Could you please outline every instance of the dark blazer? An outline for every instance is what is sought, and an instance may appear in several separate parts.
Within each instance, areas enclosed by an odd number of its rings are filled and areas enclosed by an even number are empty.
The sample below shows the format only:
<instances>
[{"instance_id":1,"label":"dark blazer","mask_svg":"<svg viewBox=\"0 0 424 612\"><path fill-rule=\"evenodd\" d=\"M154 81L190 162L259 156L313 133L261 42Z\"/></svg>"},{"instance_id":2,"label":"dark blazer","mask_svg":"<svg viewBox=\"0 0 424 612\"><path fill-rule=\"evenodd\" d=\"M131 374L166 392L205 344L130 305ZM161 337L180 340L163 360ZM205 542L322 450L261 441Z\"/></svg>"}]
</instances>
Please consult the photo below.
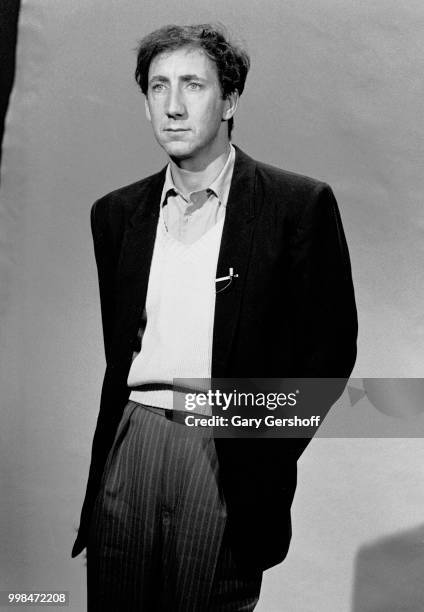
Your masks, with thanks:
<instances>
[{"instance_id":1,"label":"dark blazer","mask_svg":"<svg viewBox=\"0 0 424 612\"><path fill-rule=\"evenodd\" d=\"M336 200L328 184L255 161L236 147L236 156L217 268L217 277L226 276L231 266L239 276L230 289L217 294L213 330L212 377L223 378L341 377L343 383L332 390L327 399L327 411L342 392L356 359L357 319L349 256ZM107 456L130 391L126 383L145 302L165 169L159 173L106 195L93 205L91 219L99 282L106 362L100 409L93 442L90 470L78 535L71 556L79 554L86 545L89 520ZM291 535L290 508L296 484L296 461L309 440L297 439L216 439L223 490L228 510L228 531L240 560L249 566L265 569L282 561L287 552Z\"/></svg>"}]
</instances>

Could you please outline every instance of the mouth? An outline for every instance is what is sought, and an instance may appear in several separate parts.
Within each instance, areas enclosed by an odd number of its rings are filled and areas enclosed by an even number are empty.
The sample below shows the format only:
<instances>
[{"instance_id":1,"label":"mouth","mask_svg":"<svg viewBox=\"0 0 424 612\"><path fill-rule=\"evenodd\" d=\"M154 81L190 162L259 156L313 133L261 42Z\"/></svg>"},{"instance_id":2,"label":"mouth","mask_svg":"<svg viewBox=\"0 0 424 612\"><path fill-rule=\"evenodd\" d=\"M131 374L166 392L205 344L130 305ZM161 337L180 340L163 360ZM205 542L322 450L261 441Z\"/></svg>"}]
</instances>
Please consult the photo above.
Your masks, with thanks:
<instances>
[{"instance_id":1,"label":"mouth","mask_svg":"<svg viewBox=\"0 0 424 612\"><path fill-rule=\"evenodd\" d=\"M185 132L189 131L189 129L185 128L167 128L163 130L166 132L176 133Z\"/></svg>"}]
</instances>

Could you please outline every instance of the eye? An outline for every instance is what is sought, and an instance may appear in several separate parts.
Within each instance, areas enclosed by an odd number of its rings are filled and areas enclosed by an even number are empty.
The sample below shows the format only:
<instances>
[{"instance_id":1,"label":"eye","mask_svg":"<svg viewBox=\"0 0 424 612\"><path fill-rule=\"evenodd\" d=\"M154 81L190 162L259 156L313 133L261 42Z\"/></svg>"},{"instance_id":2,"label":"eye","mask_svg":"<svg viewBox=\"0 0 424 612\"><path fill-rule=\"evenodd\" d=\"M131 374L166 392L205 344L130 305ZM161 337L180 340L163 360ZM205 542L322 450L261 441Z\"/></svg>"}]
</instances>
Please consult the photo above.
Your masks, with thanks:
<instances>
[{"instance_id":1,"label":"eye","mask_svg":"<svg viewBox=\"0 0 424 612\"><path fill-rule=\"evenodd\" d=\"M201 89L202 85L200 83L193 81L188 83L188 88L191 90L197 90Z\"/></svg>"},{"instance_id":2,"label":"eye","mask_svg":"<svg viewBox=\"0 0 424 612\"><path fill-rule=\"evenodd\" d=\"M153 83L151 87L152 91L156 92L160 92L164 90L165 86L163 83L157 82L159 83Z\"/></svg>"}]
</instances>

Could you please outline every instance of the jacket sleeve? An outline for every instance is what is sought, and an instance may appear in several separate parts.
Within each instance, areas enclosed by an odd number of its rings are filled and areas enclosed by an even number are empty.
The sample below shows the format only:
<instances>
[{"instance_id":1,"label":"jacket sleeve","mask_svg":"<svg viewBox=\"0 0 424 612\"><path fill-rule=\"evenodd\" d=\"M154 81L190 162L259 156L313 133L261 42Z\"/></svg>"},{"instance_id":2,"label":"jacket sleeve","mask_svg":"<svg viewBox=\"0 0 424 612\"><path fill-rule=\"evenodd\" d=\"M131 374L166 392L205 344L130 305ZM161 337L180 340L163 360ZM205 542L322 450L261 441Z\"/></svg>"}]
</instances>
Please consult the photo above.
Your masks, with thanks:
<instances>
[{"instance_id":1,"label":"jacket sleeve","mask_svg":"<svg viewBox=\"0 0 424 612\"><path fill-rule=\"evenodd\" d=\"M319 182L309 203L305 207L291 242L291 293L294 301L292 310L296 336L296 347L295 362L297 371L304 377L348 377L353 369L356 357L357 317L349 253L336 200L330 187Z\"/></svg>"},{"instance_id":2,"label":"jacket sleeve","mask_svg":"<svg viewBox=\"0 0 424 612\"><path fill-rule=\"evenodd\" d=\"M95 259L97 264L104 342L107 365L110 367L111 344L114 323L115 297L115 280L117 261L117 239L114 240L110 228L113 225L108 223L108 199L102 198L94 203L91 209L91 226L94 244ZM72 557L76 556L85 548L87 541L89 520L96 496L107 455L122 412L118 409L119 401L114 412L108 410L103 402L98 416L96 429L93 440L89 475L86 493L82 510L78 535L72 549ZM108 389L103 388L102 395L109 393Z\"/></svg>"}]
</instances>

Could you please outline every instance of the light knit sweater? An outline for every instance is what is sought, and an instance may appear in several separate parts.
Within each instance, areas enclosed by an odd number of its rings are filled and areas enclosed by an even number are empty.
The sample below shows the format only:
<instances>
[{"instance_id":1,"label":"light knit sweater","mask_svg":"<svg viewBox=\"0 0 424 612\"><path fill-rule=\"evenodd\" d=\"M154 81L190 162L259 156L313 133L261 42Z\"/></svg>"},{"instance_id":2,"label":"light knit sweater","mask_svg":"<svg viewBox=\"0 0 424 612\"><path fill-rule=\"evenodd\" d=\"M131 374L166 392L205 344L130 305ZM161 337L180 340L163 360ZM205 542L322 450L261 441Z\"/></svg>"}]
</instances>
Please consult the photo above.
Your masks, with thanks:
<instances>
[{"instance_id":1,"label":"light knit sweater","mask_svg":"<svg viewBox=\"0 0 424 612\"><path fill-rule=\"evenodd\" d=\"M211 378L212 341L215 304L215 277L224 219L220 219L216 224L192 244L184 244L173 238L166 229L161 208L152 260L146 302L147 323L142 340L142 348L132 363L127 382L132 389L129 399L145 404L169 409L173 409L173 395L172 386L174 378Z\"/></svg>"}]
</instances>

